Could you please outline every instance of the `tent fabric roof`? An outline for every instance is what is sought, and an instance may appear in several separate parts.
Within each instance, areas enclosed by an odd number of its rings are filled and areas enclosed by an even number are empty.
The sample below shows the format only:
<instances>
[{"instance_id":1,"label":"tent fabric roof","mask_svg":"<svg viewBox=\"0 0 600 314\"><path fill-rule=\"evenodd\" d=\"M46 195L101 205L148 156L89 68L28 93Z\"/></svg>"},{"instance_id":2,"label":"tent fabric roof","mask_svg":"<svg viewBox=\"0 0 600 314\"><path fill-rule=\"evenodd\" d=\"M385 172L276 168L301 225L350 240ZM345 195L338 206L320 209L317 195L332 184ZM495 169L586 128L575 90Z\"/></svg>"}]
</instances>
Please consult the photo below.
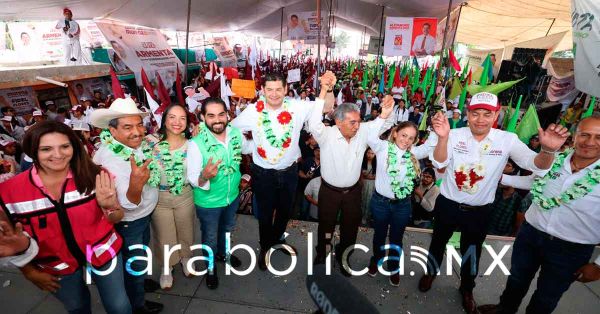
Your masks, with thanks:
<instances>
[{"instance_id":1,"label":"tent fabric roof","mask_svg":"<svg viewBox=\"0 0 600 314\"><path fill-rule=\"evenodd\" d=\"M520 42L544 36L554 18L556 19L549 34L570 30L570 0L529 0L525 2L518 0L473 0L463 6L457 34L457 41L476 45L483 48L499 48L512 43ZM50 20L62 18L63 7L70 7L76 19L109 18L160 29L186 31L187 0L162 1L158 0L68 0L64 1L46 0L10 0L4 2L0 14L3 21L16 20ZM295 12L316 10L316 0L192 0L190 31L197 32L214 32L239 31L279 39L282 6L284 17ZM448 7L448 0L332 0L337 27L362 31L366 28L367 34L376 36L379 32L382 6L385 6L385 16L415 16L445 18ZM329 11L330 0L322 0L322 11ZM453 1L453 9L458 7L462 1Z\"/></svg>"}]
</instances>

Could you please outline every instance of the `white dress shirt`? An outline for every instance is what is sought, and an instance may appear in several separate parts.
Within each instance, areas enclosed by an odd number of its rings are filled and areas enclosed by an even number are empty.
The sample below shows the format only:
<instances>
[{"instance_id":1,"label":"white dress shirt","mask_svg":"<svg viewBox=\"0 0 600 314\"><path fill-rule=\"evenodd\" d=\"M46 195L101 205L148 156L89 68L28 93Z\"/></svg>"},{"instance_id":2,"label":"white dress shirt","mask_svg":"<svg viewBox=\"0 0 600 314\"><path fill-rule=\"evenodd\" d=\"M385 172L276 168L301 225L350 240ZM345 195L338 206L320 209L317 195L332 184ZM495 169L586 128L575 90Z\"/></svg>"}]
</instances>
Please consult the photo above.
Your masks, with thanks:
<instances>
[{"instance_id":1,"label":"white dress shirt","mask_svg":"<svg viewBox=\"0 0 600 314\"><path fill-rule=\"evenodd\" d=\"M321 175L325 182L339 188L351 187L358 182L361 172L362 161L367 147L367 141L370 135L374 134L378 135L383 127L386 120L379 118L369 122L361 123L357 134L348 142L341 133L337 126L327 127L320 121L317 116L308 124L312 134L318 143L321 149Z\"/></svg>"},{"instance_id":2,"label":"white dress shirt","mask_svg":"<svg viewBox=\"0 0 600 314\"><path fill-rule=\"evenodd\" d=\"M442 162L436 160L431 152L430 159L436 168L446 168L446 175L441 186L441 194L447 198L459 203L474 206L479 206L492 203L495 197L495 193L505 165L509 158L515 161L520 167L531 171L538 175L543 175L547 170L538 169L533 162L537 154L520 141L516 134L492 128L487 136L479 143L473 136L469 127L464 127L450 130L448 141L447 159ZM476 165L483 166L479 170L484 178L475 184L469 193L467 189L459 190L456 181L455 170L467 172L469 168Z\"/></svg>"},{"instance_id":3,"label":"white dress shirt","mask_svg":"<svg viewBox=\"0 0 600 314\"><path fill-rule=\"evenodd\" d=\"M369 147L375 152L377 160L377 164L375 184L376 191L381 195L391 199L397 199L392 189L391 184L392 178L387 174L388 164L388 145L389 141L380 139L377 135L371 134L368 143ZM431 153L432 153L437 143L437 137L430 136L424 144L417 146L412 146L411 151L417 160L425 158ZM407 171L407 167L402 157L406 150L401 150L395 143L393 146L395 150L399 165L397 178L399 182L403 182L404 183Z\"/></svg>"},{"instance_id":4,"label":"white dress shirt","mask_svg":"<svg viewBox=\"0 0 600 314\"><path fill-rule=\"evenodd\" d=\"M501 184L504 185L518 189L526 190L530 190L534 181L534 180L537 176L532 174L532 175L527 176L511 175L502 174Z\"/></svg>"},{"instance_id":5,"label":"white dress shirt","mask_svg":"<svg viewBox=\"0 0 600 314\"><path fill-rule=\"evenodd\" d=\"M427 55L432 55L434 52L436 41L434 36L430 35L424 36L426 35L422 34L416 37L414 43L412 47L412 51L416 54L416 50L420 50L424 40L425 40L424 50ZM417 54L420 55L424 55L422 54Z\"/></svg>"},{"instance_id":6,"label":"white dress shirt","mask_svg":"<svg viewBox=\"0 0 600 314\"><path fill-rule=\"evenodd\" d=\"M583 197L566 203L561 202L559 206L546 211L541 209L538 205L533 202L525 215L527 222L539 230L556 237L570 242L595 245L600 243L600 185L596 185L589 194ZM558 172L558 177L553 180L548 180L543 190L544 197L555 197L571 187L576 181L585 176L588 172L592 171L595 166L600 165L600 160L573 174L570 164L573 152L564 160L564 165ZM598 257L595 262L600 266L600 257Z\"/></svg>"},{"instance_id":7,"label":"white dress shirt","mask_svg":"<svg viewBox=\"0 0 600 314\"><path fill-rule=\"evenodd\" d=\"M93 157L93 161L107 170L115 176L115 182L119 203L125 209L123 221L133 221L150 215L154 209L158 201L159 191L158 187L152 187L147 184L143 187L140 204L133 204L127 197L127 192L129 188L131 169L130 161L126 161L122 158L114 154L106 145L102 144ZM139 148L132 151L139 159L143 160L144 156L141 148Z\"/></svg>"},{"instance_id":8,"label":"white dress shirt","mask_svg":"<svg viewBox=\"0 0 600 314\"><path fill-rule=\"evenodd\" d=\"M264 159L258 154L257 149L260 145L266 152L267 158L271 159L277 156L280 151L269 144L264 131L262 131L263 136L259 137L259 130L257 125L259 114L256 110L256 104L251 104L236 118L231 123L232 126L239 128L242 133L252 131L253 143L254 148L252 153L253 163L264 169L269 169L282 170L287 168L297 161L301 154L298 144L301 131L305 122L310 119L313 111L318 110L318 114L321 118L324 100L318 98L314 101L298 101L291 98L288 110L292 115L292 124L291 141L290 146L286 149L282 158L276 163L272 163ZM271 126L276 137L280 138L283 134L283 126L278 123L277 117L283 110L283 104L277 111L269 110L265 101L265 110L268 110L269 117L272 122Z\"/></svg>"},{"instance_id":9,"label":"white dress shirt","mask_svg":"<svg viewBox=\"0 0 600 314\"><path fill-rule=\"evenodd\" d=\"M318 196L321 184L321 177L317 177L310 180L304 191L304 195L307 195L311 197L318 202ZM309 216L314 219L318 219L318 206L311 203L310 206L309 212Z\"/></svg>"}]
</instances>

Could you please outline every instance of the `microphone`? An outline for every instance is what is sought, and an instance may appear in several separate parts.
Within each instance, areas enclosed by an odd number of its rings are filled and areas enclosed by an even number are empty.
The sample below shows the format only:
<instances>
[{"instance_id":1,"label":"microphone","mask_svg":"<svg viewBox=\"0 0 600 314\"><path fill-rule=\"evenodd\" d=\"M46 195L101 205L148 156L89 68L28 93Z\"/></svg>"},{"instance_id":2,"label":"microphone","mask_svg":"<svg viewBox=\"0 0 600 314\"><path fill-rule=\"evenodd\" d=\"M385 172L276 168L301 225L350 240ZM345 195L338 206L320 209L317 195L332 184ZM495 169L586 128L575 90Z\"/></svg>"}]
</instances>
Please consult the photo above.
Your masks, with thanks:
<instances>
[{"instance_id":1,"label":"microphone","mask_svg":"<svg viewBox=\"0 0 600 314\"><path fill-rule=\"evenodd\" d=\"M70 24L69 20L65 19L65 27L70 28Z\"/></svg>"},{"instance_id":2,"label":"microphone","mask_svg":"<svg viewBox=\"0 0 600 314\"><path fill-rule=\"evenodd\" d=\"M333 314L356 313L379 313L376 307L357 289L345 278L336 272L326 276L325 264L315 265L313 275L307 275L306 280L306 286L311 297L320 310L316 313Z\"/></svg>"}]
</instances>

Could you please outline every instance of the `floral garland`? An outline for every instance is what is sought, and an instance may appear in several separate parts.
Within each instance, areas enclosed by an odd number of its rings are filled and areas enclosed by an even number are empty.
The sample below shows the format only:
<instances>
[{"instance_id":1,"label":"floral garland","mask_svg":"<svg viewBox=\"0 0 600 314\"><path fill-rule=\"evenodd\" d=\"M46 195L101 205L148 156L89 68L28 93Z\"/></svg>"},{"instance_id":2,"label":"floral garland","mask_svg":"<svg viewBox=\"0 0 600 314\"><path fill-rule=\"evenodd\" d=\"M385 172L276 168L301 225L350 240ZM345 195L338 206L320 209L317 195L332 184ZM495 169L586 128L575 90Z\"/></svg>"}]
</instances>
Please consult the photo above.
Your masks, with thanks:
<instances>
[{"instance_id":1,"label":"floral garland","mask_svg":"<svg viewBox=\"0 0 600 314\"><path fill-rule=\"evenodd\" d=\"M567 203L585 196L600 182L600 165L596 166L584 176L575 182L566 190L556 197L547 197L543 195L543 191L548 181L557 178L566 158L573 150L568 150L557 155L556 159L551 168L551 169L544 177L538 178L533 183L531 191L533 198L533 202L540 206L542 209L547 211L559 206L562 203Z\"/></svg>"},{"instance_id":2,"label":"floral garland","mask_svg":"<svg viewBox=\"0 0 600 314\"><path fill-rule=\"evenodd\" d=\"M113 138L113 137L108 129L104 129L100 135L101 142L105 145L116 155L126 161L129 161L130 157L133 153L133 149L122 144ZM161 174L156 161L152 160L148 166L150 173L150 177L147 183L151 186L158 187L161 179ZM142 152L144 156L144 160L140 160L137 155L134 154L135 164L140 167L145 161L152 158L152 151L153 149L146 139L143 139L141 146Z\"/></svg>"},{"instance_id":3,"label":"floral garland","mask_svg":"<svg viewBox=\"0 0 600 314\"><path fill-rule=\"evenodd\" d=\"M241 136L234 136L231 140L230 144L233 150L232 163L227 164L222 162L219 166L219 171L222 171L223 174L227 176L232 174L239 169L242 160L241 153L242 144L241 141ZM203 122L200 127L200 131L199 136L203 143L209 149L207 149L209 153L214 154L216 150L216 146L210 144L210 132Z\"/></svg>"},{"instance_id":4,"label":"floral garland","mask_svg":"<svg viewBox=\"0 0 600 314\"><path fill-rule=\"evenodd\" d=\"M256 104L256 109L259 114L258 121L259 138L264 133L269 144L273 147L279 150L277 157L269 159L266 154L266 150L260 145L257 147L257 151L260 157L268 161L273 164L277 163L283 156L285 152L289 147L291 143L292 128L293 124L292 122L293 118L292 114L288 111L289 105L289 99L284 98L283 103L283 110L277 117L278 123L283 126L283 135L279 138L277 138L272 129L272 121L270 120L268 112L264 110L265 106L265 101L263 97L261 97Z\"/></svg>"},{"instance_id":5,"label":"floral garland","mask_svg":"<svg viewBox=\"0 0 600 314\"><path fill-rule=\"evenodd\" d=\"M481 145L479 151L479 161L475 163L465 164L461 164L454 172L455 180L458 190L464 192L471 194L474 194L478 191L479 187L477 183L485 178L485 174L486 170L484 165L480 161L482 156L487 154L491 148L491 143L487 142Z\"/></svg>"},{"instance_id":6,"label":"floral garland","mask_svg":"<svg viewBox=\"0 0 600 314\"><path fill-rule=\"evenodd\" d=\"M414 188L414 183L416 178L416 174L414 166L411 160L411 155L408 150L403 154L402 158L406 167L405 185L400 184L402 183L397 178L399 171L397 162L398 158L396 154L396 146L394 143L388 142L388 165L387 172L390 178L392 179L391 184L392 190L397 199L403 199L409 196L412 192Z\"/></svg>"},{"instance_id":7,"label":"floral garland","mask_svg":"<svg viewBox=\"0 0 600 314\"><path fill-rule=\"evenodd\" d=\"M168 141L162 141L157 144L158 151L157 158L161 163L167 179L167 183L169 188L169 192L174 195L180 195L185 184L184 161L186 156L185 152L179 150L172 153Z\"/></svg>"}]
</instances>

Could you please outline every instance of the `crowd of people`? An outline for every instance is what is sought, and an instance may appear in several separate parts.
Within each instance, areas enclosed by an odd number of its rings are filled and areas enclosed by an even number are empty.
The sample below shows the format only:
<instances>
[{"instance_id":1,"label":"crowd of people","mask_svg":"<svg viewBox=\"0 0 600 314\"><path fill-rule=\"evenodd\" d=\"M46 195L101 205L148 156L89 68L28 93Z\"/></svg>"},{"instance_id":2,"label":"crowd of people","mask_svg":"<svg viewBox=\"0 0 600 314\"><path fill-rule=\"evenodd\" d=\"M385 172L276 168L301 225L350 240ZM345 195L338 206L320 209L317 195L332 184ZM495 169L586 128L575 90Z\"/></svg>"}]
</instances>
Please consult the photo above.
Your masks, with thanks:
<instances>
[{"instance_id":1,"label":"crowd of people","mask_svg":"<svg viewBox=\"0 0 600 314\"><path fill-rule=\"evenodd\" d=\"M173 288L173 267L180 263L187 278L198 274L199 264L192 249L195 232L200 232L206 264L206 286L218 289L217 265L224 262L237 269L243 265L241 259L227 252L226 233L234 232L237 213L254 215L258 219L260 251L258 259L259 270L267 271L273 247L293 256L299 252L285 240L289 220L297 218L319 222L314 265L325 263L327 255L333 253L343 276L353 275L351 257L360 225L374 229L368 275L375 276L384 268L390 270L389 283L394 286L401 285L398 258L402 252L404 232L409 225L433 229L428 268L417 288L426 293L433 285L448 242L455 231L461 231L460 250L463 256L474 247L476 261L462 263L460 292L466 313L515 313L539 267L542 271L527 311L550 313L572 282L600 280L600 260L590 261L594 246L600 242L600 188L600 118L593 116L578 121L566 110L575 135L571 138L567 127L553 123L524 144L515 134L495 128L502 108L496 95L486 92L468 95L462 111L455 99L434 105L420 88L412 91L409 85L379 89L374 79L365 86L339 62L323 65L323 75L317 79L312 62L298 64L303 74L303 83L287 84L282 63L272 60L262 65L265 75L256 75L257 98L213 98L215 76L202 73L183 89L187 101L167 106L158 125L149 109L132 97L113 99L98 93L67 110L50 102L19 118L11 107L2 107L0 201L0 254L3 263L19 266L25 277L41 289L52 292L71 313L90 312L90 295L84 279L85 266L91 264L100 272L91 272L107 313L156 313L162 311L162 304L145 300L145 248L154 238L156 260L161 267L160 288ZM473 294L483 242L488 234L516 237L508 282L499 304L477 307ZM446 99L442 81L433 80L438 98ZM340 242L333 248L335 227L340 224ZM194 215L198 218L200 229L194 231Z\"/></svg>"}]
</instances>

